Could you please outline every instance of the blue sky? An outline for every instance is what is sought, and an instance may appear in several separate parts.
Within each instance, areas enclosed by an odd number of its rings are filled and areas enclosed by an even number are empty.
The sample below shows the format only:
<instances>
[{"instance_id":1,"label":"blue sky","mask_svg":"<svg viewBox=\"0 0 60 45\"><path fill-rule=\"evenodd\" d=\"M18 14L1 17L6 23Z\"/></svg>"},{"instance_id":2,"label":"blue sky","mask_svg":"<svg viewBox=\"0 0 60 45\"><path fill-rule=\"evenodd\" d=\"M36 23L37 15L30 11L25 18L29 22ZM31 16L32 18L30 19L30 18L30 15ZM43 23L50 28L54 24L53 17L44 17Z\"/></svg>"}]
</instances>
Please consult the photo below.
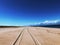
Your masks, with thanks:
<instances>
[{"instance_id":1,"label":"blue sky","mask_svg":"<svg viewBox=\"0 0 60 45\"><path fill-rule=\"evenodd\" d=\"M0 0L0 25L28 25L36 23L43 22L46 20L60 20L60 1L58 0Z\"/></svg>"}]
</instances>

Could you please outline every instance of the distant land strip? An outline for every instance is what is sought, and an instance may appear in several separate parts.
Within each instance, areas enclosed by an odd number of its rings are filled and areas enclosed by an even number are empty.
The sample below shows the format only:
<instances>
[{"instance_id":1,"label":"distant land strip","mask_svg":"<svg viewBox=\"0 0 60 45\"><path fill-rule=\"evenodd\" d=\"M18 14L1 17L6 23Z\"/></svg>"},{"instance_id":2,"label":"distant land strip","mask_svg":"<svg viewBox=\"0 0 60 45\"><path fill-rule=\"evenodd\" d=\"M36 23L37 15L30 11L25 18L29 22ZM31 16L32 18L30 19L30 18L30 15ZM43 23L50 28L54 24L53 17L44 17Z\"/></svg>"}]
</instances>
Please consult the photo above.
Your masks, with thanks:
<instances>
[{"instance_id":1,"label":"distant land strip","mask_svg":"<svg viewBox=\"0 0 60 45\"><path fill-rule=\"evenodd\" d=\"M21 26L0 26L0 28L14 28L19 27Z\"/></svg>"}]
</instances>

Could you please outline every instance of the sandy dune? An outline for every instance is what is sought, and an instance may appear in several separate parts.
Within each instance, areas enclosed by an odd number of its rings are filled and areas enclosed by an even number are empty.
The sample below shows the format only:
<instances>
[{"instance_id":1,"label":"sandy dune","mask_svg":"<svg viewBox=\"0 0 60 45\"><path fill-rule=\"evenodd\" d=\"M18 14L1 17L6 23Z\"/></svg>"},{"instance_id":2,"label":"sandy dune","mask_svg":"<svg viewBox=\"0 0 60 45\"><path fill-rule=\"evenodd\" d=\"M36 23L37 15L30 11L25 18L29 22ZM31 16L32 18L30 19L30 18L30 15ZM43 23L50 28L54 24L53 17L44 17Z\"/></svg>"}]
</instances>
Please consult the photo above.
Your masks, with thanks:
<instances>
[{"instance_id":1,"label":"sandy dune","mask_svg":"<svg viewBox=\"0 0 60 45\"><path fill-rule=\"evenodd\" d=\"M37 27L22 27L18 28L0 28L0 45L60 45L60 29L56 28L51 28Z\"/></svg>"}]
</instances>

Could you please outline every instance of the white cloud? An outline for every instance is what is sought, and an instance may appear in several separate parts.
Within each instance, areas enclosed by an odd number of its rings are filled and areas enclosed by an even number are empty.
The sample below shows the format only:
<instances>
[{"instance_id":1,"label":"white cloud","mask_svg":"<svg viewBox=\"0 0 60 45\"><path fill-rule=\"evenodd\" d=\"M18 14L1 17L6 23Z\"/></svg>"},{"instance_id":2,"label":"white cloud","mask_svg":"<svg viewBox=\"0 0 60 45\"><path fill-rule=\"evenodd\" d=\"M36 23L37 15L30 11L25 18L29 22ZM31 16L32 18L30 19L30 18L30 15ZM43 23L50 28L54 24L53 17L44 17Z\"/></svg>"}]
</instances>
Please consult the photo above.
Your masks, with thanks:
<instances>
[{"instance_id":1,"label":"white cloud","mask_svg":"<svg viewBox=\"0 0 60 45\"><path fill-rule=\"evenodd\" d=\"M38 24L43 25L45 25L48 24L46 25L51 24L58 24L56 23L60 22L60 20L47 20L43 22L41 22L29 23L32 25L40 25Z\"/></svg>"},{"instance_id":2,"label":"white cloud","mask_svg":"<svg viewBox=\"0 0 60 45\"><path fill-rule=\"evenodd\" d=\"M47 21L47 20L41 23L46 24L51 24L55 23L60 22L60 20L53 20Z\"/></svg>"}]
</instances>

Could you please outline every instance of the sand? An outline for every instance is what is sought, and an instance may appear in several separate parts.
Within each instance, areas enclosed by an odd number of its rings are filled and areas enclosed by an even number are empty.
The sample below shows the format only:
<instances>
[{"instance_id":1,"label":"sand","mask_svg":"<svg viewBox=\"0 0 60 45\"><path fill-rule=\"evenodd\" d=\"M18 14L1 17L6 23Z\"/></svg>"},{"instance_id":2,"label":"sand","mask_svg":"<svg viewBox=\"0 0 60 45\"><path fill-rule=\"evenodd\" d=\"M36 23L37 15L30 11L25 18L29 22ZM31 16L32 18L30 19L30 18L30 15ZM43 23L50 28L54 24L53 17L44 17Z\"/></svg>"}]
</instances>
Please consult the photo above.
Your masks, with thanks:
<instances>
[{"instance_id":1,"label":"sand","mask_svg":"<svg viewBox=\"0 0 60 45\"><path fill-rule=\"evenodd\" d=\"M22 27L18 28L0 28L0 45L60 45L60 29L58 28L52 28L38 27Z\"/></svg>"}]
</instances>

